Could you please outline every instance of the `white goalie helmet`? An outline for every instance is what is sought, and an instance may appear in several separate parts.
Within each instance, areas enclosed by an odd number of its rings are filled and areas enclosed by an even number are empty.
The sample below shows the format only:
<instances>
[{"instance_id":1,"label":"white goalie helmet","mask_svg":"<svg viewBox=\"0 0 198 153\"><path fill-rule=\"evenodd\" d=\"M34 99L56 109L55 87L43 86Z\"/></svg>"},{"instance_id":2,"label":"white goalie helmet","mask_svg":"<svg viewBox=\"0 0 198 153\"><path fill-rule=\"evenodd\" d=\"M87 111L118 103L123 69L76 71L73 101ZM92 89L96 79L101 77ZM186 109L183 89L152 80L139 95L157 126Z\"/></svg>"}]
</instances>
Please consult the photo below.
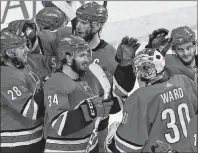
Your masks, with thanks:
<instances>
[{"instance_id":1,"label":"white goalie helmet","mask_svg":"<svg viewBox=\"0 0 198 153\"><path fill-rule=\"evenodd\" d=\"M163 55L156 49L151 49L147 48L138 52L134 59L134 64L136 71L136 73L139 79L143 81L148 81L153 79L159 74L164 71L165 64L165 60Z\"/></svg>"}]
</instances>

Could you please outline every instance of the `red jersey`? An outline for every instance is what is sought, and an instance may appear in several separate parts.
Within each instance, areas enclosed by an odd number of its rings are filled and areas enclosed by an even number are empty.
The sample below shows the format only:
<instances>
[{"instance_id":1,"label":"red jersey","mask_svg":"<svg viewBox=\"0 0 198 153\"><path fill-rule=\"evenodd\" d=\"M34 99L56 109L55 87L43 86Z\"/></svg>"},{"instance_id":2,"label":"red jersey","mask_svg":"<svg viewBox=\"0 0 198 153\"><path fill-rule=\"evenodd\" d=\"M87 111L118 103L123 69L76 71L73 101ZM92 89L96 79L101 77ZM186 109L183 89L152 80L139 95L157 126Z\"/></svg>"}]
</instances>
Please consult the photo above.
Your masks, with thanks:
<instances>
[{"instance_id":1,"label":"red jersey","mask_svg":"<svg viewBox=\"0 0 198 153\"><path fill-rule=\"evenodd\" d=\"M34 93L36 87L36 83L38 78L30 72L25 69L18 69L14 67L10 66L1 66L1 132L0 130L1 136L1 147L18 147L22 146L31 145L42 140L43 136L43 119L37 119L43 116L39 116L39 106L32 97ZM40 152L38 147L38 152Z\"/></svg>"},{"instance_id":2,"label":"red jersey","mask_svg":"<svg viewBox=\"0 0 198 153\"><path fill-rule=\"evenodd\" d=\"M193 150L192 152L195 151L193 152L197 152L197 145L198 147L197 143L198 145L197 138L197 131L198 129L197 125L198 115L196 115L190 122L188 126L188 130L187 128L188 132L188 136L191 146Z\"/></svg>"},{"instance_id":3,"label":"red jersey","mask_svg":"<svg viewBox=\"0 0 198 153\"><path fill-rule=\"evenodd\" d=\"M182 62L177 56L178 55L172 54L167 54L165 57L166 63L165 67L167 71L168 71L170 75L174 75L176 74L181 75L185 75L189 77L190 79L195 80L195 70L185 65Z\"/></svg>"},{"instance_id":4,"label":"red jersey","mask_svg":"<svg viewBox=\"0 0 198 153\"><path fill-rule=\"evenodd\" d=\"M94 127L95 120L87 122L85 119L81 109L79 106L81 105L83 101L89 98L94 96L93 92L86 82L78 80L75 81L65 74L61 72L57 72L52 74L52 75L46 82L44 86L44 98L46 111L45 120L45 126L44 135L46 139L46 143L45 150L46 152L53 151L57 152L66 151L80 152L84 152L87 146L89 139ZM92 151L97 148L98 139L95 139L91 148Z\"/></svg>"},{"instance_id":5,"label":"red jersey","mask_svg":"<svg viewBox=\"0 0 198 153\"><path fill-rule=\"evenodd\" d=\"M179 152L188 151L184 149L188 148L187 130L187 126L193 116L194 117L197 110L197 87L194 82L185 76L174 75L168 80L162 83L156 84L136 90L126 101L124 105L124 115L122 123L118 128L115 138L116 149L126 152L136 152L140 151L144 152L148 152L156 140L159 140L165 143L167 143L173 148Z\"/></svg>"}]
</instances>

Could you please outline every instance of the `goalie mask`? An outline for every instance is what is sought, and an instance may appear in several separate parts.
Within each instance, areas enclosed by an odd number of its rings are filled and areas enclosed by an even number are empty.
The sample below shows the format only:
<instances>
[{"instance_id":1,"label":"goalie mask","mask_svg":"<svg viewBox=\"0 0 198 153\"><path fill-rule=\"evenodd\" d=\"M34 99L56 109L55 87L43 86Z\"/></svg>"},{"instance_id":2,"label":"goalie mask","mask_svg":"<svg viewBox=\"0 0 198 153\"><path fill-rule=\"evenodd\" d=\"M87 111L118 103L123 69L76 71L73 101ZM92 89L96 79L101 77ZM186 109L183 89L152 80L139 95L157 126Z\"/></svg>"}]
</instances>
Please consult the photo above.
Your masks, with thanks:
<instances>
[{"instance_id":1,"label":"goalie mask","mask_svg":"<svg viewBox=\"0 0 198 153\"><path fill-rule=\"evenodd\" d=\"M147 49L149 48L142 50L138 52L134 60L134 64L138 78L139 79L142 81L147 81L155 79L158 75L159 74L164 71L165 64L165 60L163 56L158 50L154 49Z\"/></svg>"}]
</instances>

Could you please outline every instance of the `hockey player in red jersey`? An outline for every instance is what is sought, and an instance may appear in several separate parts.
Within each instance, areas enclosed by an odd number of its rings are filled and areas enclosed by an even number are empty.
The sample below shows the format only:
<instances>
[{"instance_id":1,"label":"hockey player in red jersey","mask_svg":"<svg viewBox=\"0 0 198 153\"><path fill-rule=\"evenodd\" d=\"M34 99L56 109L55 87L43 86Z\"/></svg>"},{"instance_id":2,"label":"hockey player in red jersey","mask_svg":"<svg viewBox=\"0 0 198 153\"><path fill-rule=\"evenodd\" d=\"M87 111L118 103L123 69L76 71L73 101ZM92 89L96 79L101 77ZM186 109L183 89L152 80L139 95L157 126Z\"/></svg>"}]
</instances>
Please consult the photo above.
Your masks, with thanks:
<instances>
[{"instance_id":1,"label":"hockey player in red jersey","mask_svg":"<svg viewBox=\"0 0 198 153\"><path fill-rule=\"evenodd\" d=\"M65 26L68 21L68 20L65 16L65 15L59 8L55 7L45 7L35 15L37 16L31 20L16 20L9 23L8 27L10 31L18 35L22 36L26 35L26 36L28 40L29 38L32 49L31 53L36 54L41 54L47 56L57 56L56 51L58 35L56 32L58 28L63 27L64 27L64 33L67 35L72 33L72 28L68 27Z\"/></svg>"},{"instance_id":2,"label":"hockey player in red jersey","mask_svg":"<svg viewBox=\"0 0 198 153\"><path fill-rule=\"evenodd\" d=\"M57 70L46 82L44 86L44 97L46 111L45 120L45 126L44 135L46 139L45 152L74 152L78 153L81 152L85 152L92 132L94 128L96 117L101 117L106 116L111 108L112 102L110 101L102 102L102 98L94 94L92 90L88 85L88 83L81 78L81 74L85 72L88 67L89 60L91 60L91 51L89 48L87 43L81 38L73 35L70 35L63 38L58 44L59 58L60 64ZM89 149L90 152L97 153L98 151L98 140L97 136L93 138L93 142Z\"/></svg>"},{"instance_id":3,"label":"hockey player in red jersey","mask_svg":"<svg viewBox=\"0 0 198 153\"><path fill-rule=\"evenodd\" d=\"M168 71L170 75L179 74L185 75L189 77L193 80L195 80L195 75L197 67L196 64L196 45L195 32L188 27L186 26L182 26L184 27L179 27L173 30L171 34L171 39L173 40L168 43L170 44L168 49L172 47L172 50L174 54L167 54L165 57L166 62L166 66L165 66ZM150 48L163 48L166 43L167 45L168 40L167 36L169 31L166 29L160 29L153 31L153 32L150 36L149 42L147 46L145 47Z\"/></svg>"},{"instance_id":4,"label":"hockey player in red jersey","mask_svg":"<svg viewBox=\"0 0 198 153\"><path fill-rule=\"evenodd\" d=\"M105 7L100 5L95 2L91 2L81 6L81 7L77 9L76 13L77 17L77 21L76 25L75 34L81 37L86 40L93 51L93 56L92 61L98 62L98 63L103 69L109 77L111 81L109 82L113 82L112 89L113 87L113 96L118 98L120 105L127 96L129 92L133 89L135 82L135 76L131 62L131 58L132 52L136 51L140 45L135 38L131 42L131 50L125 50L123 46L119 49L119 57L115 57L116 53L116 49L112 46L100 38L100 33L108 17L108 13ZM71 29L69 31L67 27L62 27L55 33L49 33L48 37L42 37L46 39L40 39L44 47L42 48L49 53L44 53L44 55L50 55L57 56L57 52L56 48L57 42L59 42L63 36L67 36ZM104 141L106 136L108 124L109 117L102 120L98 130L104 133L98 135L101 135L101 139L99 139L101 146L101 152L104 152ZM84 79L89 78L90 80L89 74L91 75L93 74L87 73L84 77ZM120 106L117 106L117 109L114 109L114 113L120 110ZM15 31L17 31L17 28L21 29L15 23ZM44 33L41 31L38 37L39 37ZM86 80L90 83L92 81ZM50 42L56 42L54 43L48 43ZM122 62L126 60L128 62ZM9 25L12 27L12 24ZM12 29L14 28L9 28Z\"/></svg>"},{"instance_id":5,"label":"hockey player in red jersey","mask_svg":"<svg viewBox=\"0 0 198 153\"><path fill-rule=\"evenodd\" d=\"M26 39L20 36L14 35L13 33L9 32L7 28L6 28L1 31L1 50L0 54L1 64L1 131L0 129L1 137L0 148L2 153L10 153L19 152L30 153L35 152L40 153L44 149L43 134L43 122L42 118L44 114L43 91L42 93L41 82L38 76L34 73L25 68L27 63L27 55L29 51L26 45Z\"/></svg>"},{"instance_id":6,"label":"hockey player in red jersey","mask_svg":"<svg viewBox=\"0 0 198 153\"><path fill-rule=\"evenodd\" d=\"M195 151L193 152L197 152L197 143L198 145L197 138L197 132L198 126L197 125L198 115L197 115L194 117L193 118L190 122L187 129L188 133L188 138L192 148L193 148L193 151L191 152Z\"/></svg>"},{"instance_id":7,"label":"hockey player in red jersey","mask_svg":"<svg viewBox=\"0 0 198 153\"><path fill-rule=\"evenodd\" d=\"M120 152L149 152L153 144L158 140L169 145L177 151L180 152L191 152L192 150L186 149L189 144L187 137L187 126L190 121L190 119L194 117L197 111L197 84L186 76L182 75L174 75L170 77L168 75L164 69L165 65L165 61L163 56L158 50L154 49L145 49L138 52L134 60L134 66L135 66L138 79L144 87L141 87L134 92L126 101L124 104L124 116L122 122L119 127L113 140L109 148L113 153Z\"/></svg>"}]
</instances>

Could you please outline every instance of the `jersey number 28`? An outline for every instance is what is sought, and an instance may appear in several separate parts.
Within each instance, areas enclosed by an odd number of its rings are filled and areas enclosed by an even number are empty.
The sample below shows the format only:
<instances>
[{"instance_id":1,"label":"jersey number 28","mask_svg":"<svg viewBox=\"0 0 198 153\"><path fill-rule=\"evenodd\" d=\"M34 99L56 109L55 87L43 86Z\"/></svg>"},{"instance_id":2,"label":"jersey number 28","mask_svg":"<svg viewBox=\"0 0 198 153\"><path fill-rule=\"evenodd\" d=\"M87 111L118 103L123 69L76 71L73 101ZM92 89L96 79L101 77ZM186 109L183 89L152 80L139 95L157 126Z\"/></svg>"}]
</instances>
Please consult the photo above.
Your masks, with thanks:
<instances>
[{"instance_id":1,"label":"jersey number 28","mask_svg":"<svg viewBox=\"0 0 198 153\"><path fill-rule=\"evenodd\" d=\"M7 93L11 95L12 100L15 100L16 98L21 96L22 94L20 90L19 91L18 87L14 86L12 89L7 91Z\"/></svg>"},{"instance_id":2,"label":"jersey number 28","mask_svg":"<svg viewBox=\"0 0 198 153\"><path fill-rule=\"evenodd\" d=\"M166 140L170 143L175 143L179 141L181 136L181 134L179 130L177 124L176 126L176 122L179 122L176 119L176 115L180 118L178 119L180 124L181 124L182 130L184 136L187 137L187 127L185 122L184 115L186 118L188 123L187 124L190 122L190 118L189 111L188 107L186 103L183 103L178 106L177 112L174 112L174 110L170 108L166 109L162 112L162 120L166 120L169 114L170 120L169 124L168 122L167 124L167 128L172 129L174 134L174 137L172 137L170 133L166 133L165 136Z\"/></svg>"}]
</instances>

